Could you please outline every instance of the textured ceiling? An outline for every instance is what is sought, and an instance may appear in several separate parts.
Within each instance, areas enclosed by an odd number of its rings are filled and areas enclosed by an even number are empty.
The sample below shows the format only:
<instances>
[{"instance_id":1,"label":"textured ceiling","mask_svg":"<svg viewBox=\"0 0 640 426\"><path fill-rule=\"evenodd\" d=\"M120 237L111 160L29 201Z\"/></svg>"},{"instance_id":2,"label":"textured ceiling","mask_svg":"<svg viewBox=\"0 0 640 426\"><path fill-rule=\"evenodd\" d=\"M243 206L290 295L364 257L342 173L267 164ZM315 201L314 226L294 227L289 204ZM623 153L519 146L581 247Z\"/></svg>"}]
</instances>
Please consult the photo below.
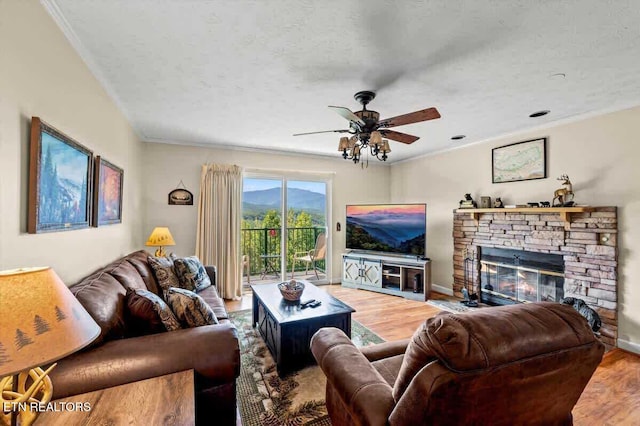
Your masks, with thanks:
<instances>
[{"instance_id":1,"label":"textured ceiling","mask_svg":"<svg viewBox=\"0 0 640 426\"><path fill-rule=\"evenodd\" d=\"M391 162L430 152L440 151L584 114L619 109L640 104L640 8L635 0L502 1L498 0L436 1L275 0L271 1L222 0L210 1L114 0L105 1L43 0L44 4L92 70L113 97L143 140L149 141L280 150L337 156L338 133L293 137L292 133L347 128L347 121L325 107L332 104L360 110L352 95L359 90L377 90L377 97L369 106L384 118L434 106L442 113L442 119L399 127L394 130L417 135L421 139L409 147L392 141ZM545 108L552 113L534 120L527 115ZM462 142L449 139L456 134L468 135Z\"/></svg>"}]
</instances>

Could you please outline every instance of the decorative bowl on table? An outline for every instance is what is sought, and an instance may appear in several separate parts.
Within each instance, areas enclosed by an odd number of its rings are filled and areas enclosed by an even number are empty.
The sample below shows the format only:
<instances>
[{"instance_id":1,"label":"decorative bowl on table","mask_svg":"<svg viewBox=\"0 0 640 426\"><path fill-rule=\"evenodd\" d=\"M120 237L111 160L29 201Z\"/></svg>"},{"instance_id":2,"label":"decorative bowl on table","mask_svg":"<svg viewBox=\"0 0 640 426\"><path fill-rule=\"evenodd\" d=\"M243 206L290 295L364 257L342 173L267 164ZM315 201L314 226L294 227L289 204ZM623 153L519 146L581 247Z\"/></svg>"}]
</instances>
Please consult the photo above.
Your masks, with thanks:
<instances>
[{"instance_id":1,"label":"decorative bowl on table","mask_svg":"<svg viewBox=\"0 0 640 426\"><path fill-rule=\"evenodd\" d=\"M305 286L302 282L298 282L292 279L291 281L279 283L278 287L284 299L288 301L295 302L300 300L303 291Z\"/></svg>"}]
</instances>

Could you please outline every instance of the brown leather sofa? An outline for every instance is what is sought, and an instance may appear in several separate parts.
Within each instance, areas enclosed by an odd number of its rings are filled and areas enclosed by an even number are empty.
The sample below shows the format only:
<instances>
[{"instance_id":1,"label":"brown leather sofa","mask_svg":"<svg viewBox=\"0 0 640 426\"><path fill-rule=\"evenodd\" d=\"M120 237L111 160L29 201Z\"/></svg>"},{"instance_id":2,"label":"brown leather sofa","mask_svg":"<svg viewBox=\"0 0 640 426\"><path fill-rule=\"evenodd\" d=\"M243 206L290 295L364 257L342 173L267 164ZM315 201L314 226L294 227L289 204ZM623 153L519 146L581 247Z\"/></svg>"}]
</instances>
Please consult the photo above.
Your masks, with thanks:
<instances>
[{"instance_id":1,"label":"brown leather sofa","mask_svg":"<svg viewBox=\"0 0 640 426\"><path fill-rule=\"evenodd\" d=\"M572 425L571 411L602 358L604 347L594 335L584 318L570 306L553 303L532 303L482 309L462 314L441 313L425 322L410 340L383 343L358 350L339 329L323 328L314 335L311 342L312 352L327 377L326 402L333 425L514 425L519 424Z\"/></svg>"},{"instance_id":2,"label":"brown leather sofa","mask_svg":"<svg viewBox=\"0 0 640 426\"><path fill-rule=\"evenodd\" d=\"M239 344L235 327L229 321L223 300L217 295L215 267L206 267L213 285L198 293L210 304L218 319L220 324L192 328L135 337L131 337L127 319L126 288L147 289L159 295L160 290L148 261L148 252L138 251L122 258L99 270L70 287L71 291L100 326L102 332L89 348L60 360L50 376L54 384L54 399L84 393L185 370L194 369L196 404L196 418L198 424L236 424L236 380L240 370Z\"/></svg>"}]
</instances>

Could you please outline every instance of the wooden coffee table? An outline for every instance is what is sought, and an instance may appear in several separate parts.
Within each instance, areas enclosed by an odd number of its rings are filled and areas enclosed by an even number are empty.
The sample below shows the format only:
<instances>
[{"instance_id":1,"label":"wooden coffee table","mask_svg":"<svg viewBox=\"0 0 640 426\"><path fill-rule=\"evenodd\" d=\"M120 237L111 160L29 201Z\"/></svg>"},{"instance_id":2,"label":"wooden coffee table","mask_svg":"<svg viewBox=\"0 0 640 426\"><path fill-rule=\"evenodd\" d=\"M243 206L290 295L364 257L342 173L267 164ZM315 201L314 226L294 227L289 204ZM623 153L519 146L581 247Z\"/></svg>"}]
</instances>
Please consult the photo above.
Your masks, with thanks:
<instances>
[{"instance_id":1,"label":"wooden coffee table","mask_svg":"<svg viewBox=\"0 0 640 426\"><path fill-rule=\"evenodd\" d=\"M351 315L355 310L326 292L307 281L299 280L305 284L305 288L301 298L303 302L312 298L323 302L319 307L301 309L299 302L289 302L284 300L276 284L266 284L252 285L253 295L253 326L257 327L277 365L277 370L280 375L293 371L314 362L310 349L310 341L315 332L324 327L335 327L341 329L350 337L351 333Z\"/></svg>"}]
</instances>

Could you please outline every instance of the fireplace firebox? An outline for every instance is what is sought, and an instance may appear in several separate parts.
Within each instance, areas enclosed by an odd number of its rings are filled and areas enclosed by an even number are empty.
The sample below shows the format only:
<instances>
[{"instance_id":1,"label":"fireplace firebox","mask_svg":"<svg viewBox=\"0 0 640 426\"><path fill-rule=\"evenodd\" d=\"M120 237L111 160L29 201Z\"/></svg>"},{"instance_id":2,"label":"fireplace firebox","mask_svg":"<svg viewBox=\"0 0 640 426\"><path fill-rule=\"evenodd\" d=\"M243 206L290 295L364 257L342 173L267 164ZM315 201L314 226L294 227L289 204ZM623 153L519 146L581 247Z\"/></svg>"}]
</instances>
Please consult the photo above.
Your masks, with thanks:
<instances>
[{"instance_id":1,"label":"fireplace firebox","mask_svg":"<svg viewBox=\"0 0 640 426\"><path fill-rule=\"evenodd\" d=\"M560 302L564 296L564 261L563 256L559 255L507 249L480 247L480 298L481 302L492 305L502 305L527 302L548 301Z\"/></svg>"}]
</instances>

